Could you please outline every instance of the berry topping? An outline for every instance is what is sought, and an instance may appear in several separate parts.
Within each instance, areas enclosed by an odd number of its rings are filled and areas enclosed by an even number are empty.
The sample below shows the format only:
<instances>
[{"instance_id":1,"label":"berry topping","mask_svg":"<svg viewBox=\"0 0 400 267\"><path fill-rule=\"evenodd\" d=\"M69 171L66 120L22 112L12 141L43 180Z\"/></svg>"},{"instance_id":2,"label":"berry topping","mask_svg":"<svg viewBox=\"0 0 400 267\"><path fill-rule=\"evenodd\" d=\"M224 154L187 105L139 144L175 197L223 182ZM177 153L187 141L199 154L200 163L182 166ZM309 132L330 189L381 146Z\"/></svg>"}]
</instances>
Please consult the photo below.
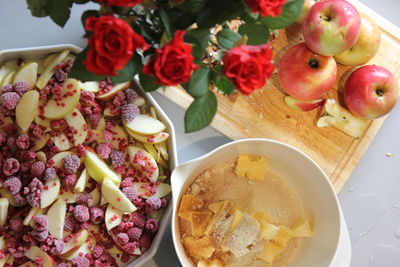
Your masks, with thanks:
<instances>
[{"instance_id":1,"label":"berry topping","mask_svg":"<svg viewBox=\"0 0 400 267\"><path fill-rule=\"evenodd\" d=\"M111 163L114 168L116 168L122 166L125 161L125 156L123 152L117 151L115 150L110 153Z\"/></svg>"},{"instance_id":2,"label":"berry topping","mask_svg":"<svg viewBox=\"0 0 400 267\"><path fill-rule=\"evenodd\" d=\"M73 154L69 155L68 155L63 158L64 166L65 170L70 174L75 174L78 169L80 165L80 161L79 157Z\"/></svg>"},{"instance_id":3,"label":"berry topping","mask_svg":"<svg viewBox=\"0 0 400 267\"><path fill-rule=\"evenodd\" d=\"M20 99L20 97L17 93L13 92L9 92L5 93L0 96L0 100L4 107L8 110L14 110L16 106Z\"/></svg>"},{"instance_id":4,"label":"berry topping","mask_svg":"<svg viewBox=\"0 0 400 267\"><path fill-rule=\"evenodd\" d=\"M89 211L90 215L90 222L91 222L95 224L100 223L102 221L103 221L105 213L103 209L99 207L90 207Z\"/></svg>"},{"instance_id":5,"label":"berry topping","mask_svg":"<svg viewBox=\"0 0 400 267\"><path fill-rule=\"evenodd\" d=\"M130 215L130 221L133 222L136 227L143 228L145 226L146 220L146 219L142 214L135 212Z\"/></svg>"},{"instance_id":6,"label":"berry topping","mask_svg":"<svg viewBox=\"0 0 400 267\"><path fill-rule=\"evenodd\" d=\"M77 181L77 176L74 174L71 174L67 175L63 178L62 183L63 187L66 189L73 189Z\"/></svg>"},{"instance_id":7,"label":"berry topping","mask_svg":"<svg viewBox=\"0 0 400 267\"><path fill-rule=\"evenodd\" d=\"M79 204L86 205L90 205L90 204L92 200L92 196L89 194L80 193L79 195L78 193L77 199L77 203Z\"/></svg>"},{"instance_id":8,"label":"berry topping","mask_svg":"<svg viewBox=\"0 0 400 267\"><path fill-rule=\"evenodd\" d=\"M27 135L20 135L16 140L16 144L18 148L23 149L28 149L30 145L29 138Z\"/></svg>"},{"instance_id":9,"label":"berry topping","mask_svg":"<svg viewBox=\"0 0 400 267\"><path fill-rule=\"evenodd\" d=\"M90 260L83 256L77 256L73 258L72 261L74 265L74 266L79 267L89 267L90 265Z\"/></svg>"},{"instance_id":10,"label":"berry topping","mask_svg":"<svg viewBox=\"0 0 400 267\"><path fill-rule=\"evenodd\" d=\"M101 143L103 144L98 144L96 148L96 151L99 156L104 159L108 159L110 156L111 151L112 153L112 144L110 143Z\"/></svg>"},{"instance_id":11,"label":"berry topping","mask_svg":"<svg viewBox=\"0 0 400 267\"><path fill-rule=\"evenodd\" d=\"M142 234L142 229L137 227L133 227L127 231L127 235L129 236L130 241L139 241Z\"/></svg>"},{"instance_id":12,"label":"berry topping","mask_svg":"<svg viewBox=\"0 0 400 267\"><path fill-rule=\"evenodd\" d=\"M24 193L26 196L26 200L29 205L33 207L39 207L41 194L43 189L43 183L38 179L37 178L33 178L31 182L28 186L24 188Z\"/></svg>"},{"instance_id":13,"label":"berry topping","mask_svg":"<svg viewBox=\"0 0 400 267\"><path fill-rule=\"evenodd\" d=\"M56 240L58 239L54 240L53 245L53 246L50 251L53 254L57 255L61 254L61 253L63 250L65 246L65 243L61 240Z\"/></svg>"},{"instance_id":14,"label":"berry topping","mask_svg":"<svg viewBox=\"0 0 400 267\"><path fill-rule=\"evenodd\" d=\"M14 158L7 158L3 164L3 172L6 176L10 176L18 172L20 167L20 164L18 160Z\"/></svg>"},{"instance_id":15,"label":"berry topping","mask_svg":"<svg viewBox=\"0 0 400 267\"><path fill-rule=\"evenodd\" d=\"M103 253L105 250L103 246L101 245L96 245L93 249L93 250L92 254L95 259L100 258L100 257Z\"/></svg>"},{"instance_id":16,"label":"berry topping","mask_svg":"<svg viewBox=\"0 0 400 267\"><path fill-rule=\"evenodd\" d=\"M14 90L14 89L13 85L9 84L2 86L0 90L2 93L13 92Z\"/></svg>"},{"instance_id":17,"label":"berry topping","mask_svg":"<svg viewBox=\"0 0 400 267\"><path fill-rule=\"evenodd\" d=\"M41 231L33 230L31 233L32 236L37 240L41 242L42 241L46 240L46 239L48 236L49 235L48 230Z\"/></svg>"},{"instance_id":18,"label":"berry topping","mask_svg":"<svg viewBox=\"0 0 400 267\"><path fill-rule=\"evenodd\" d=\"M11 219L10 220L9 225L12 231L16 232L20 232L22 230L23 226L23 224L22 219L18 218L13 218Z\"/></svg>"},{"instance_id":19,"label":"berry topping","mask_svg":"<svg viewBox=\"0 0 400 267\"><path fill-rule=\"evenodd\" d=\"M85 222L89 220L90 218L89 210L87 206L82 205L78 205L74 208L73 213L73 215L75 219L79 222Z\"/></svg>"},{"instance_id":20,"label":"berry topping","mask_svg":"<svg viewBox=\"0 0 400 267\"><path fill-rule=\"evenodd\" d=\"M44 180L49 181L47 180L52 180L56 179L57 176L55 168L51 167L50 168L46 168L44 174Z\"/></svg>"},{"instance_id":21,"label":"berry topping","mask_svg":"<svg viewBox=\"0 0 400 267\"><path fill-rule=\"evenodd\" d=\"M67 231L73 231L76 227L78 223L73 216L68 216L65 218L64 225L64 230Z\"/></svg>"},{"instance_id":22,"label":"berry topping","mask_svg":"<svg viewBox=\"0 0 400 267\"><path fill-rule=\"evenodd\" d=\"M21 180L17 177L13 176L8 178L7 179L3 184L4 187L10 191L10 193L14 195L20 192L22 185Z\"/></svg>"},{"instance_id":23,"label":"berry topping","mask_svg":"<svg viewBox=\"0 0 400 267\"><path fill-rule=\"evenodd\" d=\"M128 177L123 180L122 181L120 187L123 188L128 187L132 187L133 185L133 180L134 178L132 177Z\"/></svg>"},{"instance_id":24,"label":"berry topping","mask_svg":"<svg viewBox=\"0 0 400 267\"><path fill-rule=\"evenodd\" d=\"M126 187L122 189L122 191L129 200L133 201L137 198L137 194L135 188L131 187Z\"/></svg>"},{"instance_id":25,"label":"berry topping","mask_svg":"<svg viewBox=\"0 0 400 267\"><path fill-rule=\"evenodd\" d=\"M137 106L133 104L127 104L121 108L121 113L122 117L126 122L130 122L134 120L137 115L140 114L140 110L139 110L138 106Z\"/></svg>"},{"instance_id":26,"label":"berry topping","mask_svg":"<svg viewBox=\"0 0 400 267\"><path fill-rule=\"evenodd\" d=\"M44 173L46 166L44 162L40 161L37 161L33 163L31 167L31 175L34 177L42 177Z\"/></svg>"},{"instance_id":27,"label":"berry topping","mask_svg":"<svg viewBox=\"0 0 400 267\"><path fill-rule=\"evenodd\" d=\"M132 103L138 96L138 95L133 89L129 88L125 89L127 90L124 90L126 102L128 103Z\"/></svg>"},{"instance_id":28,"label":"berry topping","mask_svg":"<svg viewBox=\"0 0 400 267\"><path fill-rule=\"evenodd\" d=\"M15 205L16 207L20 207L25 206L27 202L25 198L20 194L22 193L18 193L13 196L14 198Z\"/></svg>"},{"instance_id":29,"label":"berry topping","mask_svg":"<svg viewBox=\"0 0 400 267\"><path fill-rule=\"evenodd\" d=\"M127 234L125 233L118 233L116 236L117 240L119 244L124 245L128 243L129 242L129 238Z\"/></svg>"},{"instance_id":30,"label":"berry topping","mask_svg":"<svg viewBox=\"0 0 400 267\"><path fill-rule=\"evenodd\" d=\"M153 234L154 234L158 231L159 225L157 220L153 218L151 218L146 221L145 228L146 232Z\"/></svg>"},{"instance_id":31,"label":"berry topping","mask_svg":"<svg viewBox=\"0 0 400 267\"><path fill-rule=\"evenodd\" d=\"M15 83L13 87L14 87L14 91L21 97L22 97L22 95L26 93L29 89L29 85L24 81L19 81Z\"/></svg>"},{"instance_id":32,"label":"berry topping","mask_svg":"<svg viewBox=\"0 0 400 267\"><path fill-rule=\"evenodd\" d=\"M157 210L161 208L162 202L159 197L151 197L147 199L145 203L146 207L147 208L151 211L153 211Z\"/></svg>"},{"instance_id":33,"label":"berry topping","mask_svg":"<svg viewBox=\"0 0 400 267\"><path fill-rule=\"evenodd\" d=\"M36 215L38 216L33 216L32 220L33 222L32 226L35 230L39 231L43 231L48 229L48 219L46 215Z\"/></svg>"}]
</instances>

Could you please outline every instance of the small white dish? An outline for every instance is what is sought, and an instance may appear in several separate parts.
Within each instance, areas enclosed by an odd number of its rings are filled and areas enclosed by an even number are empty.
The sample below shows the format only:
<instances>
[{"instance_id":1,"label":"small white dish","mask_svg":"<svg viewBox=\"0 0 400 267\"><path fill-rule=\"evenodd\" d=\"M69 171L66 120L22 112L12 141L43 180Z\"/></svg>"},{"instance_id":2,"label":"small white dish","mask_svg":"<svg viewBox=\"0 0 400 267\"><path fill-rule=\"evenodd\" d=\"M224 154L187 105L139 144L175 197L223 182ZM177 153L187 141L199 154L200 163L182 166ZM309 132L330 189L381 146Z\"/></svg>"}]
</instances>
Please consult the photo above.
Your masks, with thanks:
<instances>
[{"instance_id":1,"label":"small white dish","mask_svg":"<svg viewBox=\"0 0 400 267\"><path fill-rule=\"evenodd\" d=\"M181 241L177 212L181 197L199 173L212 165L229 161L233 161L241 154L255 154L267 157L271 169L293 186L303 206L306 217L312 220L314 227L314 234L312 238L303 240L292 262L288 267L341 267L347 265L333 265L339 262L345 262L348 256L342 253L342 247L348 249L345 235L347 231L338 200L333 188L327 176L323 171L310 157L293 147L277 141L262 139L243 139L226 144L203 156L179 166L173 171L171 179L173 198L172 229L173 241L181 264L186 267L193 266L192 262L186 254ZM341 256L344 260L337 261Z\"/></svg>"}]
</instances>

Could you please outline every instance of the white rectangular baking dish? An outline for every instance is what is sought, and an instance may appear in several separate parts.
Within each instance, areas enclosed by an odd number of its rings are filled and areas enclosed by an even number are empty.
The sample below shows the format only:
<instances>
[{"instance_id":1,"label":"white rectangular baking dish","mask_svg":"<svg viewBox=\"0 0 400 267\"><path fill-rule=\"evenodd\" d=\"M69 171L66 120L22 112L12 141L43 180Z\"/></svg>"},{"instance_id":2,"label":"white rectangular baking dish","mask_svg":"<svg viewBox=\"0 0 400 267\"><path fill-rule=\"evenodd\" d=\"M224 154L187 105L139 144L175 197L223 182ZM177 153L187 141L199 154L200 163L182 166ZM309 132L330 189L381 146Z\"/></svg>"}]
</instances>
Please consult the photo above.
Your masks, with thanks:
<instances>
[{"instance_id":1,"label":"white rectangular baking dish","mask_svg":"<svg viewBox=\"0 0 400 267\"><path fill-rule=\"evenodd\" d=\"M0 66L10 60L15 60L19 58L25 59L33 59L43 57L51 53L59 52L65 49L70 49L73 54L77 54L81 52L81 48L74 45L66 44L60 44L62 45L57 45L25 48L1 50L0 53ZM167 130L170 134L170 138L167 142L168 146L170 159L169 163L171 172L176 167L178 163L176 145L175 131L172 123L165 113L149 93L145 93L138 83L135 80L134 89L146 99L155 109L159 119L167 126ZM172 205L172 199L171 199L167 209L160 223L159 231L154 238L151 246L145 253L128 265L130 267L138 267L143 265L153 257L157 251L168 224L171 215Z\"/></svg>"}]
</instances>

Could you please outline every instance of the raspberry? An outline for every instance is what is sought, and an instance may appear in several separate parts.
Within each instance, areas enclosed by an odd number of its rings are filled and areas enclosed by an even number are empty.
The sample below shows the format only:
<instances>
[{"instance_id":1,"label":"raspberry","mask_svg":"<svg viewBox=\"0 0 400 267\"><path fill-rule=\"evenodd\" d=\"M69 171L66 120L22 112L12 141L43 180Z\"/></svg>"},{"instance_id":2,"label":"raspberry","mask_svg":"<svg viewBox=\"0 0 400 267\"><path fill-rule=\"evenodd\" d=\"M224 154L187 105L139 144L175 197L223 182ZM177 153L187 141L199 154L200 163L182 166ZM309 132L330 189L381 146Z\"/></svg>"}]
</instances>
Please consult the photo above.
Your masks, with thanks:
<instances>
[{"instance_id":1,"label":"raspberry","mask_svg":"<svg viewBox=\"0 0 400 267\"><path fill-rule=\"evenodd\" d=\"M66 263L59 263L59 265L58 263L56 267L69 267L71 266Z\"/></svg>"},{"instance_id":2,"label":"raspberry","mask_svg":"<svg viewBox=\"0 0 400 267\"><path fill-rule=\"evenodd\" d=\"M22 185L21 180L17 177L13 176L8 178L7 179L3 184L4 187L10 191L10 193L14 195L20 192Z\"/></svg>"},{"instance_id":3,"label":"raspberry","mask_svg":"<svg viewBox=\"0 0 400 267\"><path fill-rule=\"evenodd\" d=\"M125 156L123 152L117 151L115 150L110 153L111 163L114 168L116 168L122 165L125 161Z\"/></svg>"},{"instance_id":4,"label":"raspberry","mask_svg":"<svg viewBox=\"0 0 400 267\"><path fill-rule=\"evenodd\" d=\"M57 176L55 168L51 167L50 168L46 168L44 174L44 180L49 181L47 180L52 180L56 179Z\"/></svg>"},{"instance_id":5,"label":"raspberry","mask_svg":"<svg viewBox=\"0 0 400 267\"><path fill-rule=\"evenodd\" d=\"M84 145L80 144L81 145L76 146L77 152L79 157L83 157L85 155L86 151L86 149Z\"/></svg>"},{"instance_id":6,"label":"raspberry","mask_svg":"<svg viewBox=\"0 0 400 267\"><path fill-rule=\"evenodd\" d=\"M38 140L39 139L40 139L43 133L43 129L38 125L35 125L32 130L32 134L34 138Z\"/></svg>"},{"instance_id":7,"label":"raspberry","mask_svg":"<svg viewBox=\"0 0 400 267\"><path fill-rule=\"evenodd\" d=\"M53 241L53 246L50 251L50 252L56 255L62 254L61 253L63 250L65 246L65 243L61 240L57 240L57 239Z\"/></svg>"},{"instance_id":8,"label":"raspberry","mask_svg":"<svg viewBox=\"0 0 400 267\"><path fill-rule=\"evenodd\" d=\"M128 243L129 242L129 238L127 234L125 233L118 233L116 236L117 240L119 244L124 245Z\"/></svg>"},{"instance_id":9,"label":"raspberry","mask_svg":"<svg viewBox=\"0 0 400 267\"><path fill-rule=\"evenodd\" d=\"M33 230L31 233L31 234L36 240L40 241L40 242L45 240L48 236L48 230L41 231Z\"/></svg>"},{"instance_id":10,"label":"raspberry","mask_svg":"<svg viewBox=\"0 0 400 267\"><path fill-rule=\"evenodd\" d=\"M14 89L13 85L9 84L2 86L0 90L0 92L4 93L2 94L9 92L13 92L14 90Z\"/></svg>"},{"instance_id":11,"label":"raspberry","mask_svg":"<svg viewBox=\"0 0 400 267\"><path fill-rule=\"evenodd\" d=\"M97 259L98 258L102 255L105 250L103 246L99 245L96 245L93 249L92 256L93 254L93 257Z\"/></svg>"},{"instance_id":12,"label":"raspberry","mask_svg":"<svg viewBox=\"0 0 400 267\"><path fill-rule=\"evenodd\" d=\"M126 103L125 96L123 92L118 92L116 96L114 98L112 103L116 106L124 106Z\"/></svg>"},{"instance_id":13,"label":"raspberry","mask_svg":"<svg viewBox=\"0 0 400 267\"><path fill-rule=\"evenodd\" d=\"M14 158L7 158L3 164L3 172L6 176L10 176L18 172L20 167L20 164L18 160Z\"/></svg>"},{"instance_id":14,"label":"raspberry","mask_svg":"<svg viewBox=\"0 0 400 267\"><path fill-rule=\"evenodd\" d=\"M70 174L75 174L78 169L80 165L80 161L79 157L73 154L69 155L68 155L63 158L64 166L65 170Z\"/></svg>"},{"instance_id":15,"label":"raspberry","mask_svg":"<svg viewBox=\"0 0 400 267\"><path fill-rule=\"evenodd\" d=\"M92 200L92 196L90 194L86 194L80 193L77 197L77 203L80 204L89 205Z\"/></svg>"},{"instance_id":16,"label":"raspberry","mask_svg":"<svg viewBox=\"0 0 400 267\"><path fill-rule=\"evenodd\" d=\"M16 106L20 99L20 97L17 93L13 92L9 92L5 93L0 96L0 100L5 108L8 110L14 110Z\"/></svg>"},{"instance_id":17,"label":"raspberry","mask_svg":"<svg viewBox=\"0 0 400 267\"><path fill-rule=\"evenodd\" d=\"M78 205L74 208L73 213L73 215L75 219L79 222L85 222L89 220L90 216L88 207L83 205Z\"/></svg>"},{"instance_id":18,"label":"raspberry","mask_svg":"<svg viewBox=\"0 0 400 267\"><path fill-rule=\"evenodd\" d=\"M159 225L157 220L153 218L151 218L147 220L145 226L145 230L151 234L155 234L158 230L159 229Z\"/></svg>"},{"instance_id":19,"label":"raspberry","mask_svg":"<svg viewBox=\"0 0 400 267\"><path fill-rule=\"evenodd\" d=\"M24 150L22 156L23 160L28 161L30 161L36 158L36 153L32 150Z\"/></svg>"},{"instance_id":20,"label":"raspberry","mask_svg":"<svg viewBox=\"0 0 400 267\"><path fill-rule=\"evenodd\" d=\"M32 220L33 222L32 226L35 230L39 231L43 231L48 229L48 217L45 215L36 215L38 216L33 216Z\"/></svg>"},{"instance_id":21,"label":"raspberry","mask_svg":"<svg viewBox=\"0 0 400 267\"><path fill-rule=\"evenodd\" d=\"M137 198L137 194L135 188L131 187L126 187L122 189L122 191L129 200L133 201Z\"/></svg>"},{"instance_id":22,"label":"raspberry","mask_svg":"<svg viewBox=\"0 0 400 267\"><path fill-rule=\"evenodd\" d=\"M24 188L24 194L26 194L26 200L29 205L33 207L38 207L40 203L40 199L43 188L43 184L39 179L35 178L34 178L28 186Z\"/></svg>"},{"instance_id":23,"label":"raspberry","mask_svg":"<svg viewBox=\"0 0 400 267\"><path fill-rule=\"evenodd\" d=\"M132 213L130 216L130 221L133 222L136 227L143 228L146 222L146 219L142 214L138 213Z\"/></svg>"},{"instance_id":24,"label":"raspberry","mask_svg":"<svg viewBox=\"0 0 400 267\"><path fill-rule=\"evenodd\" d=\"M121 115L123 119L127 122L129 122L133 121L136 116L140 113L139 107L133 104L127 104L121 108Z\"/></svg>"},{"instance_id":25,"label":"raspberry","mask_svg":"<svg viewBox=\"0 0 400 267\"><path fill-rule=\"evenodd\" d=\"M129 252L129 253L133 254L136 248L138 248L139 244L138 242L130 242L128 243L123 247L125 251Z\"/></svg>"},{"instance_id":26,"label":"raspberry","mask_svg":"<svg viewBox=\"0 0 400 267\"><path fill-rule=\"evenodd\" d=\"M113 138L113 133L107 130L104 130L104 139L107 141L111 141Z\"/></svg>"},{"instance_id":27,"label":"raspberry","mask_svg":"<svg viewBox=\"0 0 400 267\"><path fill-rule=\"evenodd\" d=\"M37 161L33 163L31 167L31 175L34 177L42 177L46 167L45 163L41 161Z\"/></svg>"},{"instance_id":28,"label":"raspberry","mask_svg":"<svg viewBox=\"0 0 400 267\"><path fill-rule=\"evenodd\" d=\"M82 256L77 256L72 259L72 264L73 262L74 266L79 267L89 267L90 263L90 262L86 257Z\"/></svg>"},{"instance_id":29,"label":"raspberry","mask_svg":"<svg viewBox=\"0 0 400 267\"><path fill-rule=\"evenodd\" d=\"M103 144L98 144L96 148L96 151L99 156L104 159L108 159L112 150L112 144L110 143L101 143Z\"/></svg>"},{"instance_id":30,"label":"raspberry","mask_svg":"<svg viewBox=\"0 0 400 267\"><path fill-rule=\"evenodd\" d=\"M132 177L128 177L123 180L122 181L120 187L123 188L128 187L132 187L133 185L133 180L134 178Z\"/></svg>"},{"instance_id":31,"label":"raspberry","mask_svg":"<svg viewBox=\"0 0 400 267\"><path fill-rule=\"evenodd\" d=\"M15 205L16 207L20 207L25 206L27 202L25 198L20 194L22 193L18 193L13 196L14 198Z\"/></svg>"},{"instance_id":32,"label":"raspberry","mask_svg":"<svg viewBox=\"0 0 400 267\"><path fill-rule=\"evenodd\" d=\"M76 227L78 223L75 219L75 218L71 216L67 216L65 219L64 224L64 230L67 231L73 231Z\"/></svg>"},{"instance_id":33,"label":"raspberry","mask_svg":"<svg viewBox=\"0 0 400 267\"><path fill-rule=\"evenodd\" d=\"M18 233L22 230L23 226L23 223L21 219L19 218L13 218L9 220L9 225L11 229L11 230L17 233Z\"/></svg>"},{"instance_id":34,"label":"raspberry","mask_svg":"<svg viewBox=\"0 0 400 267\"><path fill-rule=\"evenodd\" d=\"M160 209L162 204L160 198L156 197L151 197L147 199L145 203L147 209L151 210L149 211L154 211Z\"/></svg>"},{"instance_id":35,"label":"raspberry","mask_svg":"<svg viewBox=\"0 0 400 267\"><path fill-rule=\"evenodd\" d=\"M142 234L142 229L137 227L134 227L132 228L127 231L127 235L129 236L130 241L139 241Z\"/></svg>"},{"instance_id":36,"label":"raspberry","mask_svg":"<svg viewBox=\"0 0 400 267\"><path fill-rule=\"evenodd\" d=\"M29 89L29 85L24 81L19 81L15 83L13 87L14 87L15 92L21 97L22 97L22 95L26 93Z\"/></svg>"},{"instance_id":37,"label":"raspberry","mask_svg":"<svg viewBox=\"0 0 400 267\"><path fill-rule=\"evenodd\" d=\"M75 185L77 181L77 176L74 174L70 174L68 175L67 175L63 178L62 183L63 187L67 189L72 189Z\"/></svg>"},{"instance_id":38,"label":"raspberry","mask_svg":"<svg viewBox=\"0 0 400 267\"><path fill-rule=\"evenodd\" d=\"M139 243L140 247L144 249L148 249L151 245L152 240L150 235L147 234L143 234L140 239Z\"/></svg>"},{"instance_id":39,"label":"raspberry","mask_svg":"<svg viewBox=\"0 0 400 267\"><path fill-rule=\"evenodd\" d=\"M95 113L97 114L92 114L86 117L87 119L88 124L94 129L96 129L98 125L101 118L102 118L102 114L100 113Z\"/></svg>"},{"instance_id":40,"label":"raspberry","mask_svg":"<svg viewBox=\"0 0 400 267\"><path fill-rule=\"evenodd\" d=\"M6 143L7 141L7 147L12 150L14 150L12 151L16 150L17 147L16 142L16 137L12 136L10 136L9 138L8 136Z\"/></svg>"},{"instance_id":41,"label":"raspberry","mask_svg":"<svg viewBox=\"0 0 400 267\"><path fill-rule=\"evenodd\" d=\"M1 145L5 142L7 138L6 134L1 132L0 135L0 145Z\"/></svg>"},{"instance_id":42,"label":"raspberry","mask_svg":"<svg viewBox=\"0 0 400 267\"><path fill-rule=\"evenodd\" d=\"M166 198L162 198L161 201L161 208L165 208L167 206L168 202Z\"/></svg>"},{"instance_id":43,"label":"raspberry","mask_svg":"<svg viewBox=\"0 0 400 267\"><path fill-rule=\"evenodd\" d=\"M54 76L58 81L59 82L64 82L66 79L68 75L65 71L60 68L56 70L54 74Z\"/></svg>"},{"instance_id":44,"label":"raspberry","mask_svg":"<svg viewBox=\"0 0 400 267\"><path fill-rule=\"evenodd\" d=\"M90 221L95 224L99 223L104 220L104 210L99 207L90 207L89 211L90 215Z\"/></svg>"},{"instance_id":45,"label":"raspberry","mask_svg":"<svg viewBox=\"0 0 400 267\"><path fill-rule=\"evenodd\" d=\"M83 105L87 106L91 106L92 104L95 100L95 94L91 92L87 91L82 91L80 97L80 101Z\"/></svg>"},{"instance_id":46,"label":"raspberry","mask_svg":"<svg viewBox=\"0 0 400 267\"><path fill-rule=\"evenodd\" d=\"M138 95L133 89L129 88L125 90L124 90L126 102L128 103L132 103L138 96Z\"/></svg>"},{"instance_id":47,"label":"raspberry","mask_svg":"<svg viewBox=\"0 0 400 267\"><path fill-rule=\"evenodd\" d=\"M23 149L28 149L30 145L29 138L27 135L20 135L16 140L16 144L18 148Z\"/></svg>"}]
</instances>

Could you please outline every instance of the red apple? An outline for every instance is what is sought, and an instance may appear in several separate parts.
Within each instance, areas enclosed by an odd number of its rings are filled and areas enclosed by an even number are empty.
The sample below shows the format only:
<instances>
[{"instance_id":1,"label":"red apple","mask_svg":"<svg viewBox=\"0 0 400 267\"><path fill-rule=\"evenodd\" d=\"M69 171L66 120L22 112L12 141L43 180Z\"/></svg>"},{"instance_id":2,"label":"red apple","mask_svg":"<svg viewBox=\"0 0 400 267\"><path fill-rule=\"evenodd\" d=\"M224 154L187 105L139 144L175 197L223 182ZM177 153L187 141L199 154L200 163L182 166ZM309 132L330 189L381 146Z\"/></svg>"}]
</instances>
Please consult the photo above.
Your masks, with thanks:
<instances>
[{"instance_id":1,"label":"red apple","mask_svg":"<svg viewBox=\"0 0 400 267\"><path fill-rule=\"evenodd\" d=\"M325 100L323 99L321 99L306 101L296 99L290 96L286 96L284 99L286 105L292 109L299 111L305 111L305 112L313 110L323 105Z\"/></svg>"},{"instance_id":2,"label":"red apple","mask_svg":"<svg viewBox=\"0 0 400 267\"><path fill-rule=\"evenodd\" d=\"M397 103L399 95L399 86L393 74L388 70L382 67L374 65L368 65L360 68L353 72L346 81L343 95L346 106L356 116L367 119L375 119L383 116L389 113Z\"/></svg>"},{"instance_id":3,"label":"red apple","mask_svg":"<svg viewBox=\"0 0 400 267\"><path fill-rule=\"evenodd\" d=\"M321 1L319 0L305 0L304 3L303 8L299 16L296 21L297 23L301 24L303 23L311 8L316 2Z\"/></svg>"},{"instance_id":4,"label":"red apple","mask_svg":"<svg viewBox=\"0 0 400 267\"><path fill-rule=\"evenodd\" d=\"M303 34L308 47L316 53L321 55L330 56L336 55L345 51L352 47L356 42L360 31L361 19L357 10L348 2L344 0L326 0L314 4L311 8L303 24Z\"/></svg>"},{"instance_id":5,"label":"red apple","mask_svg":"<svg viewBox=\"0 0 400 267\"><path fill-rule=\"evenodd\" d=\"M301 43L289 49L282 58L278 67L278 74L281 87L286 93L295 98L301 100L313 100L321 98L322 96L332 88L336 81L337 71L337 66L333 57L323 56L317 55L307 48L306 43Z\"/></svg>"}]
</instances>

